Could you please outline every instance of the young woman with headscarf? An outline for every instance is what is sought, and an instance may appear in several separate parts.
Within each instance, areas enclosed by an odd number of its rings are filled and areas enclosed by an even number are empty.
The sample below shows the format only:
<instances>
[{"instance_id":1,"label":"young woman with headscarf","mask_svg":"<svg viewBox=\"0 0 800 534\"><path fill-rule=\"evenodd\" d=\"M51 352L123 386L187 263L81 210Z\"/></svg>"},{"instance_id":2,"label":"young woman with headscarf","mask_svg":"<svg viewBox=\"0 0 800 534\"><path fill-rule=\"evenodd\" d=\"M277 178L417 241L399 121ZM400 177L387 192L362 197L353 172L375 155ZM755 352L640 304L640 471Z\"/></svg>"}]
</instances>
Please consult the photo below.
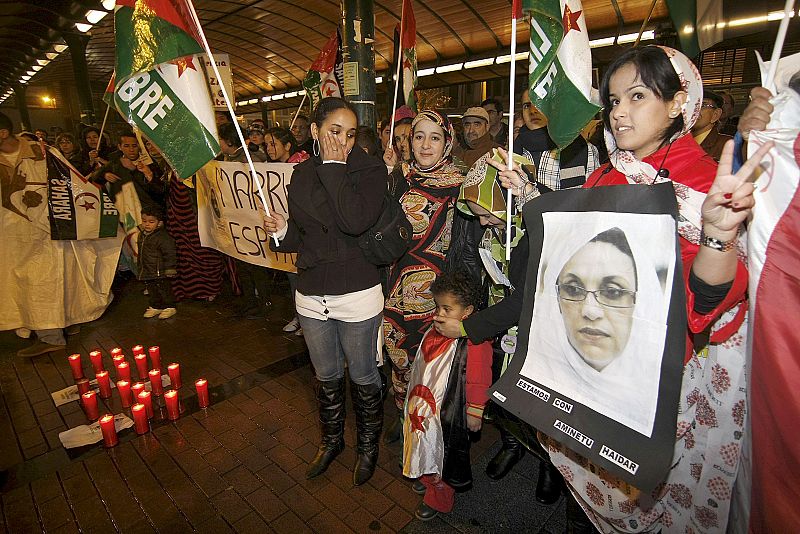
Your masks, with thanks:
<instances>
[{"instance_id":1,"label":"young woman with headscarf","mask_svg":"<svg viewBox=\"0 0 800 534\"><path fill-rule=\"evenodd\" d=\"M744 431L747 384L745 373L746 304L747 270L743 260L740 230L754 203L751 175L772 144L765 144L735 175L731 170L733 147L729 142L717 166L689 134L702 105L702 81L696 68L681 52L665 47L648 46L629 50L611 64L600 86L610 163L592 174L584 187L672 182L679 208L678 229L687 298L687 346L672 467L654 493L645 494L600 469L553 439L540 435L553 461L565 478L574 497L597 528L604 532L648 532L667 531L720 532L726 529ZM526 185L515 171L503 171L502 183L519 193Z\"/></svg>"},{"instance_id":2,"label":"young woman with headscarf","mask_svg":"<svg viewBox=\"0 0 800 534\"><path fill-rule=\"evenodd\" d=\"M430 289L431 284L442 270L449 247L456 200L467 169L451 156L455 136L452 126L446 116L434 110L426 110L419 113L412 122L412 161L400 164L390 176L390 181L413 228L413 240L410 250L391 267L388 282L388 295L385 306L383 324L386 347L392 363L392 377L395 401L398 410L402 411L408 383L408 373L420 342L435 312L435 305ZM387 442L400 439L399 413L387 435Z\"/></svg>"}]
</instances>

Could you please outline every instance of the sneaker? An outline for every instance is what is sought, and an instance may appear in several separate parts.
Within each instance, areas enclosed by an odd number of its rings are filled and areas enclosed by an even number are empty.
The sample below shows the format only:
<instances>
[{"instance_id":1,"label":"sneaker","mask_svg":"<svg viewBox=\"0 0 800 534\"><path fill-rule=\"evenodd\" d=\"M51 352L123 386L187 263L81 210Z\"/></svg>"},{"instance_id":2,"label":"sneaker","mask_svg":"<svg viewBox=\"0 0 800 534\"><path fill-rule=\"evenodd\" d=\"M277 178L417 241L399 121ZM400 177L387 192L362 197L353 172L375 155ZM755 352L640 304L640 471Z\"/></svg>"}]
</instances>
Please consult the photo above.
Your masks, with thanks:
<instances>
[{"instance_id":1,"label":"sneaker","mask_svg":"<svg viewBox=\"0 0 800 534\"><path fill-rule=\"evenodd\" d=\"M160 319L167 319L177 314L177 309L173 307L169 307L165 309L158 315L159 320Z\"/></svg>"},{"instance_id":2,"label":"sneaker","mask_svg":"<svg viewBox=\"0 0 800 534\"><path fill-rule=\"evenodd\" d=\"M289 323L288 323L283 327L283 331L288 333L295 332L300 328L299 321L295 316Z\"/></svg>"},{"instance_id":3,"label":"sneaker","mask_svg":"<svg viewBox=\"0 0 800 534\"><path fill-rule=\"evenodd\" d=\"M149 306L143 315L144 318L152 318L158 316L165 310L160 309L156 309Z\"/></svg>"},{"instance_id":4,"label":"sneaker","mask_svg":"<svg viewBox=\"0 0 800 534\"><path fill-rule=\"evenodd\" d=\"M295 331L295 335L299 337L303 337L304 333L303 332L302 326Z\"/></svg>"},{"instance_id":5,"label":"sneaker","mask_svg":"<svg viewBox=\"0 0 800 534\"><path fill-rule=\"evenodd\" d=\"M17 352L17 356L25 358L30 358L44 354L61 350L65 348L65 345L54 345L40 341L38 341L33 345L28 347Z\"/></svg>"}]
</instances>

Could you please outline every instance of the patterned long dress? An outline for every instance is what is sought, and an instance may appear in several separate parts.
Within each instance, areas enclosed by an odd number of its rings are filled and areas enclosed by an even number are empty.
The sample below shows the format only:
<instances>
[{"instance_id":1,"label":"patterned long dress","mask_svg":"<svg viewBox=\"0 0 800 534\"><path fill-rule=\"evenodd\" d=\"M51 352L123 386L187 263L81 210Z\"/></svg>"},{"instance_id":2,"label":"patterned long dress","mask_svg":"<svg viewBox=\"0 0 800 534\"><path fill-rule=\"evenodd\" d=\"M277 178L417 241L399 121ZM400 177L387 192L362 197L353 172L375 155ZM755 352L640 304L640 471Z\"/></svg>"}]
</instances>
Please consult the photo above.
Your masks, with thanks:
<instances>
[{"instance_id":1,"label":"patterned long dress","mask_svg":"<svg viewBox=\"0 0 800 534\"><path fill-rule=\"evenodd\" d=\"M425 175L418 173L407 176L410 188L399 200L413 228L413 240L411 248L390 270L388 285L389 289L384 314L383 324L386 347L393 365L393 385L396 405L401 411L405 400L408 382L408 373L420 343L435 312L435 304L430 289L431 284L442 270L450 243L455 204L464 176L462 167L451 164L435 174Z\"/></svg>"},{"instance_id":2,"label":"patterned long dress","mask_svg":"<svg viewBox=\"0 0 800 534\"><path fill-rule=\"evenodd\" d=\"M197 299L212 300L221 293L226 267L225 260L226 256L215 250L201 246L197 223L196 200L194 191L178 178L175 173L171 172L167 205L168 230L175 240L177 257L177 275L172 285L176 299Z\"/></svg>"}]
</instances>

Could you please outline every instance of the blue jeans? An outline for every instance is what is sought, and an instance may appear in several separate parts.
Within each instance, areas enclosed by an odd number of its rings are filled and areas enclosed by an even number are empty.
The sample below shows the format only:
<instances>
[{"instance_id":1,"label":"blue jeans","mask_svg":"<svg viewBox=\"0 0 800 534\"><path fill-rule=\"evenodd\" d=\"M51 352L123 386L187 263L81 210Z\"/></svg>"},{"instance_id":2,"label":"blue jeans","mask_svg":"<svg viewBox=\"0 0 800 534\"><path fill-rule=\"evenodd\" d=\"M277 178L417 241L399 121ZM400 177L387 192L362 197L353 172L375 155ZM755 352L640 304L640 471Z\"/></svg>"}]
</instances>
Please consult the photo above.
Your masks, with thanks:
<instances>
[{"instance_id":1,"label":"blue jeans","mask_svg":"<svg viewBox=\"0 0 800 534\"><path fill-rule=\"evenodd\" d=\"M362 385L374 384L380 387L381 381L376 361L379 330L382 320L382 312L374 317L360 322L347 322L331 319L325 321L314 319L299 315L299 321L302 328L310 356L318 381L332 381L344 377L346 360L350 378L355 384Z\"/></svg>"}]
</instances>

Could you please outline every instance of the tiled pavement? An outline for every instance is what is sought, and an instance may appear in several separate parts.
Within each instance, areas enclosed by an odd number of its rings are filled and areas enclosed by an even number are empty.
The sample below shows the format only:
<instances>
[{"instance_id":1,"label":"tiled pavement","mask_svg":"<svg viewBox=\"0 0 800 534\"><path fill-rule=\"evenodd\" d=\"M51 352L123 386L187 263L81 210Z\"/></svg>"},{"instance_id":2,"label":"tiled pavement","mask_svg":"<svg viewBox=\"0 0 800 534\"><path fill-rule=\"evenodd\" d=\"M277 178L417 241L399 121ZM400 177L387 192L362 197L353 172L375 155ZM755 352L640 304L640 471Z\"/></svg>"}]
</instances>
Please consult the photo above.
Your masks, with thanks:
<instances>
[{"instance_id":1,"label":"tiled pavement","mask_svg":"<svg viewBox=\"0 0 800 534\"><path fill-rule=\"evenodd\" d=\"M7 532L283 532L560 532L563 528L563 501L551 507L537 505L532 498L537 466L529 456L503 481L490 482L482 471L497 446L497 432L487 425L480 440L473 446L475 490L457 497L454 512L425 524L412 518L418 499L398 470L398 447L382 447L376 474L364 487L351 486L354 434L352 409L348 417L345 450L325 474L309 482L304 475L319 438L310 367L301 338L280 331L289 316L284 278L276 278L274 305L270 321L244 321L230 317L231 297L221 296L216 302L180 302L178 316L165 321L141 319L147 301L136 282L122 283L117 289L117 299L102 318L84 327L80 334L69 338L66 350L24 361L13 354L30 342L18 339L12 332L0 332L0 491L2 495L0 534ZM65 451L57 433L87 422L76 401L56 408L49 394L73 383L66 356L76 351L84 354L84 368L89 371L88 351L122 346L130 358L130 348L136 344L160 346L164 365L175 360L181 363L185 412L176 423L156 419L151 433L137 437L131 428L120 433L120 446L107 450L99 445ZM208 410L197 409L191 384L200 375L210 380L212 404ZM122 413L116 393L107 410Z\"/></svg>"}]
</instances>

